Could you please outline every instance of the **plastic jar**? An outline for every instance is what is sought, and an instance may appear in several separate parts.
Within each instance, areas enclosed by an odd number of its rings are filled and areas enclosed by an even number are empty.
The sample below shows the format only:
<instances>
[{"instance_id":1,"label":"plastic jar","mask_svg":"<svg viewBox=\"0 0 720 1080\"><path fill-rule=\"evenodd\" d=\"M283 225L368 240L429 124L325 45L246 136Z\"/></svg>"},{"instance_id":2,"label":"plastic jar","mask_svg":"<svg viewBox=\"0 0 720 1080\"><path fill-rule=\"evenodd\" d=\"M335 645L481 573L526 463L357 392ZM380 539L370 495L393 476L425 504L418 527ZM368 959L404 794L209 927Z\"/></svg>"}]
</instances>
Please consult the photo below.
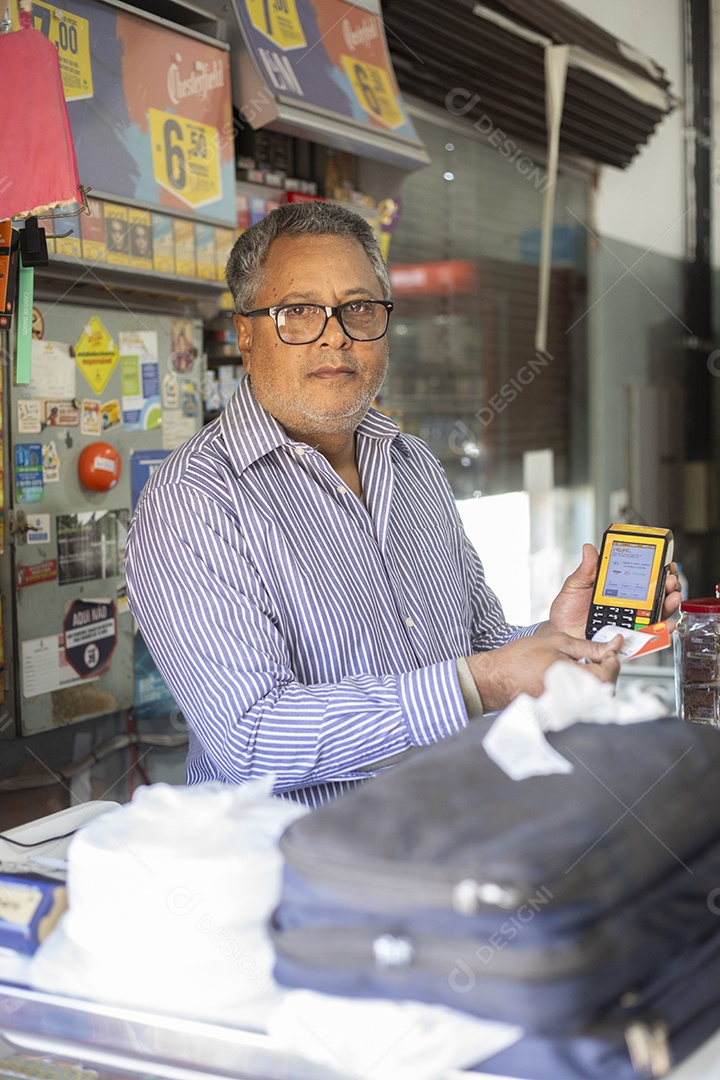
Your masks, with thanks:
<instances>
[{"instance_id":1,"label":"plastic jar","mask_svg":"<svg viewBox=\"0 0 720 1080\"><path fill-rule=\"evenodd\" d=\"M720 598L709 597L683 601L680 608L680 617L673 635L674 643L676 699L678 715L684 720L705 723L720 727Z\"/></svg>"}]
</instances>

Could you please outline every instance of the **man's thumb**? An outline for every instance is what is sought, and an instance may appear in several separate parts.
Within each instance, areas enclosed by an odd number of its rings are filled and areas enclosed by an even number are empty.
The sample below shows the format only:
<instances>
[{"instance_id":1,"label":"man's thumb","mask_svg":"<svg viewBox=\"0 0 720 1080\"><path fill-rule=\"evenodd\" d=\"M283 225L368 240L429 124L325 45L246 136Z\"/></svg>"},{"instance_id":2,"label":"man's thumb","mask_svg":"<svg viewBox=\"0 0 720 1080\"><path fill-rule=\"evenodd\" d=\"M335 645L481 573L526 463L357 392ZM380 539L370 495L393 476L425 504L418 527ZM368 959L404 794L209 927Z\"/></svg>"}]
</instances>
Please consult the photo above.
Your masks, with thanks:
<instances>
[{"instance_id":1,"label":"man's thumb","mask_svg":"<svg viewBox=\"0 0 720 1080\"><path fill-rule=\"evenodd\" d=\"M573 587L582 588L590 588L596 579L598 554L597 550L592 544L586 543L582 547L582 559L580 564L572 573L569 577L567 583Z\"/></svg>"}]
</instances>

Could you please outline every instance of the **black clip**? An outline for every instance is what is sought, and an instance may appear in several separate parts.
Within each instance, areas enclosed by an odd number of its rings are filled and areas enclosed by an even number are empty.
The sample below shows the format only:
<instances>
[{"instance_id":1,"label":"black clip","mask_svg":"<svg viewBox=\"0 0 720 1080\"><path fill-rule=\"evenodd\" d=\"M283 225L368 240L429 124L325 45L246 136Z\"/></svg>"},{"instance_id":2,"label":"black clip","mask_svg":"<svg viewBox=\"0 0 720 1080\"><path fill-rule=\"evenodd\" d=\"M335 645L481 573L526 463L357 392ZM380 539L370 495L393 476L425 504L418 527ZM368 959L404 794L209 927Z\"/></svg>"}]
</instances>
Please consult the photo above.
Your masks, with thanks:
<instances>
[{"instance_id":1,"label":"black clip","mask_svg":"<svg viewBox=\"0 0 720 1080\"><path fill-rule=\"evenodd\" d=\"M38 225L38 217L30 216L25 221L24 229L19 230L20 253L23 267L47 266L49 262L45 229Z\"/></svg>"}]
</instances>

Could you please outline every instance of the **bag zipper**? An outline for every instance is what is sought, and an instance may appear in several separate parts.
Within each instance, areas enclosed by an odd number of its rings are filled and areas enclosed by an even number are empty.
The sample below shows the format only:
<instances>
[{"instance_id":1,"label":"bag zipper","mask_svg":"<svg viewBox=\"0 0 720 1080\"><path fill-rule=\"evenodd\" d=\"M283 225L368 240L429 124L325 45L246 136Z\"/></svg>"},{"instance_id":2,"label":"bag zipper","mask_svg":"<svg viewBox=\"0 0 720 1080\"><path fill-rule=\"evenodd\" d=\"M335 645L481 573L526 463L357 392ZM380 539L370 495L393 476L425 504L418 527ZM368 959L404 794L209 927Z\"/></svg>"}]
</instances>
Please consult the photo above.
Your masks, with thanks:
<instances>
[{"instance_id":1,"label":"bag zipper","mask_svg":"<svg viewBox=\"0 0 720 1080\"><path fill-rule=\"evenodd\" d=\"M398 863L380 859L364 858L361 863L339 865L328 861L327 855L317 850L301 849L293 844L291 835L286 833L281 842L281 848L288 865L313 882L342 890L347 896L349 906L360 895L367 899L367 887L371 881L374 901L404 909L409 906L448 909L462 915L474 915L485 909L511 911L533 900L544 906L552 900L553 892L546 886L529 889L494 881L480 881L470 877L451 877L452 869L429 865L416 864L406 867L402 875L397 872Z\"/></svg>"},{"instance_id":2,"label":"bag zipper","mask_svg":"<svg viewBox=\"0 0 720 1080\"><path fill-rule=\"evenodd\" d=\"M630 1024L625 1030L625 1040L632 1065L638 1076L652 1077L653 1079L665 1077L670 1071L672 1066L668 1026L664 1021L658 1020L643 1022L638 1020Z\"/></svg>"},{"instance_id":3,"label":"bag zipper","mask_svg":"<svg viewBox=\"0 0 720 1080\"><path fill-rule=\"evenodd\" d=\"M353 971L411 970L430 977L444 977L452 988L463 995L479 982L485 983L489 974L488 963L492 961L491 976L519 980L523 982L555 980L585 972L606 960L608 943L601 931L581 941L551 950L526 950L520 956L498 944L493 946L487 941L470 942L463 939L435 934L414 934L409 932L342 926L314 927L283 927L274 920L269 927L277 954L313 970L317 968L346 968Z\"/></svg>"}]
</instances>

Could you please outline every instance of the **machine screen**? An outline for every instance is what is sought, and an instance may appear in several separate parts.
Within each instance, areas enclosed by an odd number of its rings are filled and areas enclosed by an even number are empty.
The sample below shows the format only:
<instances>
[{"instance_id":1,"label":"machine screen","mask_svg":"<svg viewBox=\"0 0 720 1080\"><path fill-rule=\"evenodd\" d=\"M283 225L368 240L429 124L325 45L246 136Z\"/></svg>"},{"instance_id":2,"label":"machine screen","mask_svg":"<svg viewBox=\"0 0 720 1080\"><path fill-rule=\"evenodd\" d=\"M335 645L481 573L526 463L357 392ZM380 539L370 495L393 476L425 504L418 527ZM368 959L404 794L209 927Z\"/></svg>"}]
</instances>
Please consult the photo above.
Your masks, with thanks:
<instances>
[{"instance_id":1,"label":"machine screen","mask_svg":"<svg viewBox=\"0 0 720 1080\"><path fill-rule=\"evenodd\" d=\"M608 564L603 595L604 599L621 598L633 601L645 601L648 595L653 562L657 548L652 544L644 544L615 542L612 547Z\"/></svg>"}]
</instances>

